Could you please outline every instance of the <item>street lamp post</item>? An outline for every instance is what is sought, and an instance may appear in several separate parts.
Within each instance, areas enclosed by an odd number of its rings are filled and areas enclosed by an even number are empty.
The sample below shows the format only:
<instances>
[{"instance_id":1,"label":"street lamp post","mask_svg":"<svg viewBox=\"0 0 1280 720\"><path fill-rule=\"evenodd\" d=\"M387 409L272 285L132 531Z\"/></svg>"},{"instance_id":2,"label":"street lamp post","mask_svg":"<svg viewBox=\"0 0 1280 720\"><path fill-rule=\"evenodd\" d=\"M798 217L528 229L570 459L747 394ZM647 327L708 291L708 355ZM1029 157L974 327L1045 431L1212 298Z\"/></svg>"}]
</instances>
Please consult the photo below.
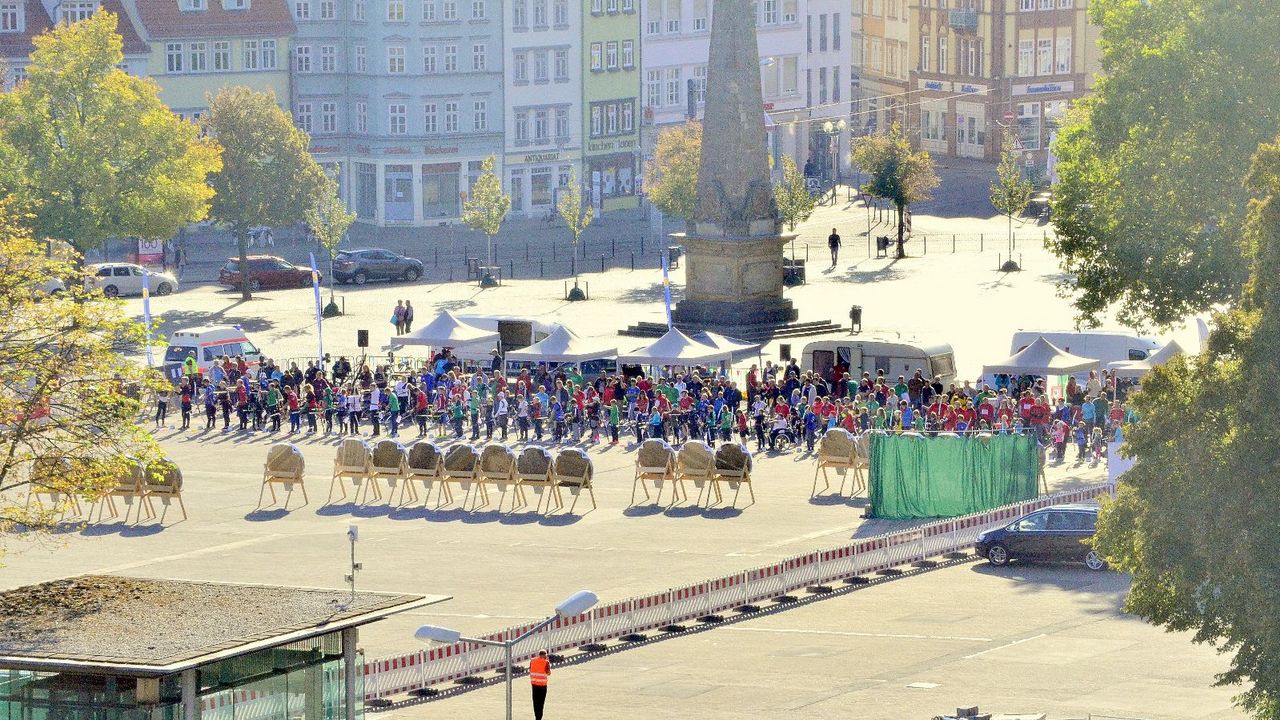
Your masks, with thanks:
<instances>
[{"instance_id":1,"label":"street lamp post","mask_svg":"<svg viewBox=\"0 0 1280 720\"><path fill-rule=\"evenodd\" d=\"M513 706L512 691L513 659L513 648L522 641L542 631L559 619L565 619L582 614L598 603L598 598L594 593L584 590L572 595L555 608L555 613L516 638L505 641L499 641L463 636L459 631L431 625L423 625L414 633L415 639L427 644L451 645L460 641L487 646L504 648L505 658L506 718L512 720Z\"/></svg>"}]
</instances>

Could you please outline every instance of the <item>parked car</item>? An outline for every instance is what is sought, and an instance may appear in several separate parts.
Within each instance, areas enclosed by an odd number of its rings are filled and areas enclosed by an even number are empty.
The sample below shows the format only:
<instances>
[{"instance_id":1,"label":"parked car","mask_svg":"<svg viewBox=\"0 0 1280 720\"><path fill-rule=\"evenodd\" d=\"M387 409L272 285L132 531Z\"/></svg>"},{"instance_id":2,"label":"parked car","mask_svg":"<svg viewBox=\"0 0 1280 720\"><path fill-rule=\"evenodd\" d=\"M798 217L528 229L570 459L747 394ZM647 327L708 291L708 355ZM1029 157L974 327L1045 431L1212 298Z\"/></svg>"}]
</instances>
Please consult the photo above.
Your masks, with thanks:
<instances>
[{"instance_id":1,"label":"parked car","mask_svg":"<svg viewBox=\"0 0 1280 720\"><path fill-rule=\"evenodd\" d=\"M406 282L413 282L423 275L423 263L416 259L406 257L384 249L373 248L345 250L336 253L333 265L334 278L341 283L353 282L361 286L371 279L402 280Z\"/></svg>"},{"instance_id":2,"label":"parked car","mask_svg":"<svg viewBox=\"0 0 1280 720\"><path fill-rule=\"evenodd\" d=\"M1107 564L1088 542L1094 535L1099 508L1088 505L1061 505L1033 511L1004 527L980 533L975 544L976 551L994 566L1005 566L1012 560L1074 562L1082 562L1091 570L1103 570Z\"/></svg>"},{"instance_id":3,"label":"parked car","mask_svg":"<svg viewBox=\"0 0 1280 720\"><path fill-rule=\"evenodd\" d=\"M88 277L86 283L88 287L100 289L105 296L112 297L127 295L142 295L144 267L131 263L99 263L87 267ZM148 282L150 293L157 295L167 295L179 289L179 283L173 274L166 272L156 272L148 270Z\"/></svg>"},{"instance_id":4,"label":"parked car","mask_svg":"<svg viewBox=\"0 0 1280 720\"><path fill-rule=\"evenodd\" d=\"M311 284L311 269L297 266L277 256L263 255L252 255L247 258L250 272L249 289L254 292L263 289L304 287ZM230 258L221 270L219 280L220 284L233 288L241 288L240 258Z\"/></svg>"}]
</instances>

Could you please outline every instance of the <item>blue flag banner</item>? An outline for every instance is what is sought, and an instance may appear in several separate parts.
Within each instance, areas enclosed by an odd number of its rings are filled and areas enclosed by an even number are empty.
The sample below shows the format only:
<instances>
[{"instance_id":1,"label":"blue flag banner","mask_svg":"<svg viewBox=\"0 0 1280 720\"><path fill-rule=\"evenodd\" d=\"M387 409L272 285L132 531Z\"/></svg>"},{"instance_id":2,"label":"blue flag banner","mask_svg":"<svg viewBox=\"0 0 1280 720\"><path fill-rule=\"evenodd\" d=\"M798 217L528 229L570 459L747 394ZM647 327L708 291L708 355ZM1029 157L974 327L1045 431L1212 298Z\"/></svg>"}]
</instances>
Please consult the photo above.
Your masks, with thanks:
<instances>
[{"instance_id":1,"label":"blue flag banner","mask_svg":"<svg viewBox=\"0 0 1280 720\"><path fill-rule=\"evenodd\" d=\"M669 250L664 250L661 256L662 263L663 283L664 299L666 320L669 330L672 326L672 321L671 317L672 309L670 284L668 271L669 265Z\"/></svg>"},{"instance_id":2,"label":"blue flag banner","mask_svg":"<svg viewBox=\"0 0 1280 720\"><path fill-rule=\"evenodd\" d=\"M149 271L144 267L142 271L142 296L144 323L146 332L146 353L147 365L149 368L154 366L152 342L152 321L149 294Z\"/></svg>"},{"instance_id":3,"label":"blue flag banner","mask_svg":"<svg viewBox=\"0 0 1280 720\"><path fill-rule=\"evenodd\" d=\"M322 313L321 296L319 274L314 253L309 253L310 265L314 297L317 333L318 347L317 364L323 370L324 368L324 360L322 329Z\"/></svg>"}]
</instances>

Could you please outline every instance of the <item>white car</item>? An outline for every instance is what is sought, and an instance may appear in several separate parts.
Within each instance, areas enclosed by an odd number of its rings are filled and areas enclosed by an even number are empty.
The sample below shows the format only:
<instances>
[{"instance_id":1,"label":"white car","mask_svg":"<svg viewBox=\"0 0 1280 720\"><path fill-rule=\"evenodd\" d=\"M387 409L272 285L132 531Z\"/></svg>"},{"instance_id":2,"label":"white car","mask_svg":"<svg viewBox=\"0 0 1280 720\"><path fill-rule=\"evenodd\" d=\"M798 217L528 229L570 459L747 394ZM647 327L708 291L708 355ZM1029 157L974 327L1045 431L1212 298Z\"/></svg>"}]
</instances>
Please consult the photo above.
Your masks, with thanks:
<instances>
[{"instance_id":1,"label":"white car","mask_svg":"<svg viewBox=\"0 0 1280 720\"><path fill-rule=\"evenodd\" d=\"M144 269L139 265L131 263L102 263L88 266L89 278L87 282L89 287L99 289L108 297L142 294ZM176 278L169 272L156 272L148 270L148 283L151 294L158 295L166 295L178 290L179 284Z\"/></svg>"}]
</instances>

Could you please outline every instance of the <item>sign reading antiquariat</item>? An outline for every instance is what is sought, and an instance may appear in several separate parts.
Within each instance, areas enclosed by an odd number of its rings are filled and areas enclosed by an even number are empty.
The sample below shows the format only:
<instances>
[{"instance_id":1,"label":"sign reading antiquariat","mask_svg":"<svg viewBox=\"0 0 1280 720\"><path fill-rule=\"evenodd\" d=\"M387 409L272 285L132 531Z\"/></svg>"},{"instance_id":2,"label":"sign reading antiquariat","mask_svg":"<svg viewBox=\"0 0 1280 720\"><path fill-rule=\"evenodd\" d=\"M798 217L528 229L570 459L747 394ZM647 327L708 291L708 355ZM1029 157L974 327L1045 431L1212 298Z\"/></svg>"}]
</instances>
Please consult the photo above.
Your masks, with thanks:
<instances>
[{"instance_id":1,"label":"sign reading antiquariat","mask_svg":"<svg viewBox=\"0 0 1280 720\"><path fill-rule=\"evenodd\" d=\"M554 162L560 159L560 152L553 152L551 153L534 153L525 155L523 161L526 164Z\"/></svg>"}]
</instances>

